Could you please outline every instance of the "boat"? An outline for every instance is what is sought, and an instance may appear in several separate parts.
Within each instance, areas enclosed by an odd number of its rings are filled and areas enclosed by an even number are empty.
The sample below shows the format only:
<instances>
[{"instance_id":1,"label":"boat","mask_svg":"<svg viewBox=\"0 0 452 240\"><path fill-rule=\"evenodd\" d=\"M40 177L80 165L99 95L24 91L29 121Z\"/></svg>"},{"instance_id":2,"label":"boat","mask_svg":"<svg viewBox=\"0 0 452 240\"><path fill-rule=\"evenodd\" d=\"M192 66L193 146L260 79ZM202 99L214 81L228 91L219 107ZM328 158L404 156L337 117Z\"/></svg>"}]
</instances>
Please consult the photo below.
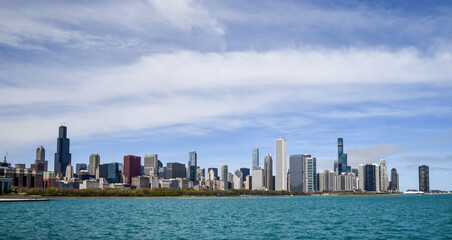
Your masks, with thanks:
<instances>
[{"instance_id":1,"label":"boat","mask_svg":"<svg viewBox=\"0 0 452 240\"><path fill-rule=\"evenodd\" d=\"M425 193L421 191L411 190L407 190L402 193L405 195L421 195Z\"/></svg>"}]
</instances>

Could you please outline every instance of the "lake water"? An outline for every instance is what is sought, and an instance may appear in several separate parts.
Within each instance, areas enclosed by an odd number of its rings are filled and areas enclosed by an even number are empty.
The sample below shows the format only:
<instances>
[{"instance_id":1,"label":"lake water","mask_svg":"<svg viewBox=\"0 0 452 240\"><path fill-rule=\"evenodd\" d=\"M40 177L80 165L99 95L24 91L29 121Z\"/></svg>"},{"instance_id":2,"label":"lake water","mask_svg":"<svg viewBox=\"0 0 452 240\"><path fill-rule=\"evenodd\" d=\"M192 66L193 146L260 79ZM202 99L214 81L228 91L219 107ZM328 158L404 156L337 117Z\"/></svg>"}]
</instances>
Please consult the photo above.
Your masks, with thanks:
<instances>
[{"instance_id":1,"label":"lake water","mask_svg":"<svg viewBox=\"0 0 452 240\"><path fill-rule=\"evenodd\" d=\"M18 202L0 203L0 239L149 239L153 238L162 239L325 239L337 238L342 239L452 239L452 195L396 196L337 196L265 197L157 198L75 198L53 199L47 202Z\"/></svg>"}]
</instances>

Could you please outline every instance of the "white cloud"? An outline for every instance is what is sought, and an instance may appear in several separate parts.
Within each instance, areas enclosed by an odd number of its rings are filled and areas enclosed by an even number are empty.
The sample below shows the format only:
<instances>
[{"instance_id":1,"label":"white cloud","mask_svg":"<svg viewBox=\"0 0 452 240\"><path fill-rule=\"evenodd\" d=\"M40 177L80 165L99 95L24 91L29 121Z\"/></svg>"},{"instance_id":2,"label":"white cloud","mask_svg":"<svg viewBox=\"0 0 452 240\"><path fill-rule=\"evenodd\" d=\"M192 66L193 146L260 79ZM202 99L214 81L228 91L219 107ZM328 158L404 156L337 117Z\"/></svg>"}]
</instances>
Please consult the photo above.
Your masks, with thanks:
<instances>
[{"instance_id":1,"label":"white cloud","mask_svg":"<svg viewBox=\"0 0 452 240\"><path fill-rule=\"evenodd\" d=\"M359 164L374 163L378 163L380 159L385 159L399 153L404 151L405 148L395 145L381 144L379 145L369 146L354 148L347 150L348 158L348 164L354 166L358 166Z\"/></svg>"}]
</instances>

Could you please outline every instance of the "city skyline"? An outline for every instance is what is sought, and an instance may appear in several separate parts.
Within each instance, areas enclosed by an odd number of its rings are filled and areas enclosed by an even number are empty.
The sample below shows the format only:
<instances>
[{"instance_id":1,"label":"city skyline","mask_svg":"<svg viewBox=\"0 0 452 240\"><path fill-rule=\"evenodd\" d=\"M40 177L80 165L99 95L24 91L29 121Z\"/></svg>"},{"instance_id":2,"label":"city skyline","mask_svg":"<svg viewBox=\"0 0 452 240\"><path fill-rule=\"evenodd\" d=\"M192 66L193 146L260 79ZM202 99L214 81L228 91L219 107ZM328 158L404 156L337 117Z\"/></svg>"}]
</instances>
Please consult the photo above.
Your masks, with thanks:
<instances>
[{"instance_id":1,"label":"city skyline","mask_svg":"<svg viewBox=\"0 0 452 240\"><path fill-rule=\"evenodd\" d=\"M397 169L401 189L418 189L418 166L429 165L430 189L452 190L450 175L452 171L452 69L451 47L452 30L451 4L447 2L414 4L408 2L338 3L326 6L316 2L220 2L164 1L134 2L126 6L116 3L102 2L53 4L50 0L48 4L29 2L7 2L0 7L0 108L0 154L2 158L8 152L8 162L31 164L37 160L35 150L40 145L46 149L48 169L54 169L55 137L61 116L66 116L71 152L71 164L88 163L90 154L99 153L102 163L121 162L126 155L143 156L156 153L160 161L187 163L187 152L198 152L197 165L218 168L226 164L231 172L244 167L251 168L251 150L259 147L261 168L267 151L276 160L274 141L279 138L287 139L287 155L310 154L317 159L317 172L333 169L333 162L338 159L337 138L343 138L348 165L353 168L385 159L388 171L393 168ZM104 12L101 19L96 12Z\"/></svg>"}]
</instances>

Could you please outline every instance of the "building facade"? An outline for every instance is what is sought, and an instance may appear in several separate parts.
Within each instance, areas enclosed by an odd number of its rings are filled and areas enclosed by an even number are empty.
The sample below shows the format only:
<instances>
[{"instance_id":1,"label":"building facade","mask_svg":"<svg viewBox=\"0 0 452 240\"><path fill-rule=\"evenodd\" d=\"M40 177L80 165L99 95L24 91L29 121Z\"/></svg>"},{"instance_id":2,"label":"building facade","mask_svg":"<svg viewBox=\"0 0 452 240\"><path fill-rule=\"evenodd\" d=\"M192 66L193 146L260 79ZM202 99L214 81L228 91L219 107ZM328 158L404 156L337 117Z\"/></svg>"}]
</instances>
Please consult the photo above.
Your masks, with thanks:
<instances>
[{"instance_id":1,"label":"building facade","mask_svg":"<svg viewBox=\"0 0 452 240\"><path fill-rule=\"evenodd\" d=\"M308 192L315 192L317 189L317 184L316 165L316 158L312 157L307 157L305 158L304 159L304 184L303 191Z\"/></svg>"},{"instance_id":2,"label":"building facade","mask_svg":"<svg viewBox=\"0 0 452 240\"><path fill-rule=\"evenodd\" d=\"M189 159L187 167L187 178L194 183L197 183L196 175L197 171L197 155L196 151L191 151L193 152L189 152Z\"/></svg>"},{"instance_id":3,"label":"building facade","mask_svg":"<svg viewBox=\"0 0 452 240\"><path fill-rule=\"evenodd\" d=\"M166 172L166 178L170 179L173 178L186 178L186 170L185 165L181 163L174 162L172 163L167 163Z\"/></svg>"},{"instance_id":4,"label":"building facade","mask_svg":"<svg viewBox=\"0 0 452 240\"><path fill-rule=\"evenodd\" d=\"M276 191L287 190L287 141L284 139L280 138L280 139L275 140L275 189Z\"/></svg>"},{"instance_id":5,"label":"building facade","mask_svg":"<svg viewBox=\"0 0 452 240\"><path fill-rule=\"evenodd\" d=\"M94 176L96 175L97 168L99 167L100 163L100 158L99 154L91 154L89 159L89 163L88 168L89 175Z\"/></svg>"},{"instance_id":6,"label":"building facade","mask_svg":"<svg viewBox=\"0 0 452 240\"><path fill-rule=\"evenodd\" d=\"M258 166L259 168L259 148L255 148L254 150L253 148L252 155L252 169L257 169Z\"/></svg>"},{"instance_id":7,"label":"building facade","mask_svg":"<svg viewBox=\"0 0 452 240\"><path fill-rule=\"evenodd\" d=\"M133 177L140 176L141 174L141 158L140 156L126 155L128 156L124 156L124 162L123 169L124 169L123 173L125 177L126 181L127 184L131 184L132 180Z\"/></svg>"},{"instance_id":8,"label":"building facade","mask_svg":"<svg viewBox=\"0 0 452 240\"><path fill-rule=\"evenodd\" d=\"M156 177L158 176L159 172L159 165L158 154L152 154L148 155L145 155L144 158L144 174L149 176Z\"/></svg>"},{"instance_id":9,"label":"building facade","mask_svg":"<svg viewBox=\"0 0 452 240\"><path fill-rule=\"evenodd\" d=\"M389 191L394 192L399 192L399 174L398 174L396 169L394 168L392 168L391 171L391 181L389 183Z\"/></svg>"},{"instance_id":10,"label":"building facade","mask_svg":"<svg viewBox=\"0 0 452 240\"><path fill-rule=\"evenodd\" d=\"M423 165L421 166L419 166L419 191L425 192L429 192L430 191L429 182L429 166Z\"/></svg>"},{"instance_id":11,"label":"building facade","mask_svg":"<svg viewBox=\"0 0 452 240\"><path fill-rule=\"evenodd\" d=\"M271 155L268 152L264 159L264 165L265 177L264 181L265 183L265 187L269 190L274 190L274 184L272 168L273 167L273 163Z\"/></svg>"},{"instance_id":12,"label":"building facade","mask_svg":"<svg viewBox=\"0 0 452 240\"><path fill-rule=\"evenodd\" d=\"M380 191L383 192L387 192L389 187L389 182L388 178L387 169L386 160L382 159L380 161Z\"/></svg>"},{"instance_id":13,"label":"building facade","mask_svg":"<svg viewBox=\"0 0 452 240\"><path fill-rule=\"evenodd\" d=\"M295 155L290 155L289 160L289 170L290 172L289 179L290 184L289 189L291 191L303 191L303 187L304 183L303 179L304 175L304 166L303 155L299 154Z\"/></svg>"},{"instance_id":14,"label":"building facade","mask_svg":"<svg viewBox=\"0 0 452 240\"><path fill-rule=\"evenodd\" d=\"M67 166L71 164L70 142L70 140L67 136L67 127L63 125L59 127L59 134L57 140L57 152L55 153L54 170L55 174L59 174L60 176L64 177L66 169Z\"/></svg>"}]
</instances>

